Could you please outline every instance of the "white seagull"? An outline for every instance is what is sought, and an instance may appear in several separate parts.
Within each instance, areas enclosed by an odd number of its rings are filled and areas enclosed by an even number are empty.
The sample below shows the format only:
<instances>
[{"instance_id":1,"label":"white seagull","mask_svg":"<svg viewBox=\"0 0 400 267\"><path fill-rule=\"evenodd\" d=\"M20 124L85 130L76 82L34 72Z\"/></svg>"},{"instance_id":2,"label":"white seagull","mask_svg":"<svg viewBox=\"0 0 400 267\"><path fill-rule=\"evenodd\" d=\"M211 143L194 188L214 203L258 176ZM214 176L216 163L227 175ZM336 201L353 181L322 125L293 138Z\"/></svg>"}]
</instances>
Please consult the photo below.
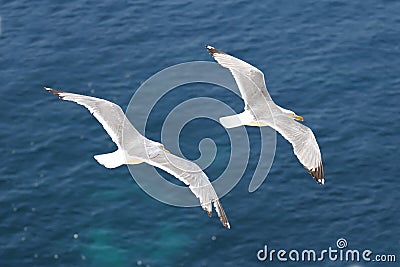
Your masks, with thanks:
<instances>
[{"instance_id":1,"label":"white seagull","mask_svg":"<svg viewBox=\"0 0 400 267\"><path fill-rule=\"evenodd\" d=\"M311 129L293 120L303 121L302 117L295 114L293 111L285 109L275 104L268 92L266 86L263 72L251 65L241 60L223 52L211 46L205 46L211 55L221 66L229 69L233 76L237 84L245 104L244 112L239 114L220 118L221 124L226 128L231 128L244 125L251 126L269 126L277 131L292 144L294 153L302 164L319 184L324 184L324 173L321 154L320 150L314 135Z\"/></svg>"},{"instance_id":2,"label":"white seagull","mask_svg":"<svg viewBox=\"0 0 400 267\"><path fill-rule=\"evenodd\" d=\"M94 157L98 162L108 168L115 168L125 164L139 164L143 162L159 168L171 174L187 185L197 198L199 198L202 208L207 211L210 217L212 213L212 205L213 205L222 223L226 228L230 229L230 225L217 195L213 187L205 173L201 170L199 166L185 159L176 156L167 151L162 144L148 139L140 134L129 121L120 107L112 102L106 100L88 96L64 92L45 87L44 89L52 93L57 96L62 100L72 101L87 108L95 118L99 121L118 148L117 150L111 153L96 155Z\"/></svg>"}]
</instances>

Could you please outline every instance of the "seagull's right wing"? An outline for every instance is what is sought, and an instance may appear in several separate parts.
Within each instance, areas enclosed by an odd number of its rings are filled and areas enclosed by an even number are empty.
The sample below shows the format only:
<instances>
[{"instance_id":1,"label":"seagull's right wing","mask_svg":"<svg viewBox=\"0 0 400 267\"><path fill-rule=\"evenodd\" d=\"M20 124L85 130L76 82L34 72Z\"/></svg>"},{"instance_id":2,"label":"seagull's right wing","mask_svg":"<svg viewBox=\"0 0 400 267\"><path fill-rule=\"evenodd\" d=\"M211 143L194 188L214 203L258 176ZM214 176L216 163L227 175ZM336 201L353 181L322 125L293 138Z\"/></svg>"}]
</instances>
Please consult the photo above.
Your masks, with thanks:
<instances>
[{"instance_id":1,"label":"seagull's right wing","mask_svg":"<svg viewBox=\"0 0 400 267\"><path fill-rule=\"evenodd\" d=\"M237 84L243 99L244 99L246 106L249 102L251 106L259 101L272 101L272 100L267 90L265 82L264 75L260 70L244 61L241 60L223 52L211 46L205 46L213 58L223 67L228 68L231 72ZM263 97L266 99L259 99Z\"/></svg>"},{"instance_id":2,"label":"seagull's right wing","mask_svg":"<svg viewBox=\"0 0 400 267\"><path fill-rule=\"evenodd\" d=\"M302 164L319 184L324 184L324 168L323 168L321 152L315 137L311 129L306 126L302 124L297 122L290 118L285 116L276 116L273 121L273 124L269 125L277 131L286 139L291 143L293 147L294 153Z\"/></svg>"},{"instance_id":3,"label":"seagull's right wing","mask_svg":"<svg viewBox=\"0 0 400 267\"><path fill-rule=\"evenodd\" d=\"M217 195L213 187L205 173L196 164L167 152L165 150L157 148L152 149L157 149L157 153L152 152L150 157L144 160L147 163L163 170L174 176L187 185L197 198L199 198L202 208L207 211L211 217L212 212L212 205L213 205L222 223L226 228L230 229L230 225Z\"/></svg>"}]
</instances>

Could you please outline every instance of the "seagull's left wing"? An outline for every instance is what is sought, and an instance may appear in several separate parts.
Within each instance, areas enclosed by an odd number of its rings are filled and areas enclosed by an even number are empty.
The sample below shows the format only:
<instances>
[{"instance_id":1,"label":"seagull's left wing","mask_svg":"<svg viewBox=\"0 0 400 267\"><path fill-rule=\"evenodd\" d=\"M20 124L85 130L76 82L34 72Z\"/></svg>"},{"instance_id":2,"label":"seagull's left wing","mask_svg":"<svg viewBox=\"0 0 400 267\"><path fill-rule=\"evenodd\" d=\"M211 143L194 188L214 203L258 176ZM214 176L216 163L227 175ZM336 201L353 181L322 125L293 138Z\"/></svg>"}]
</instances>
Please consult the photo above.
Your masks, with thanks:
<instances>
[{"instance_id":1,"label":"seagull's left wing","mask_svg":"<svg viewBox=\"0 0 400 267\"><path fill-rule=\"evenodd\" d=\"M207 211L210 216L212 212L212 205L213 205L222 223L226 228L230 229L230 225L217 195L213 187L205 173L196 164L167 152L159 148L150 148L152 156L142 160L147 163L163 170L174 176L185 184L189 186L189 188L200 201L202 208ZM154 149L157 149L159 153L155 153Z\"/></svg>"},{"instance_id":2,"label":"seagull's left wing","mask_svg":"<svg viewBox=\"0 0 400 267\"><path fill-rule=\"evenodd\" d=\"M211 46L205 46L214 59L223 67L228 68L231 72L237 84L243 99L244 99L246 105L249 103L254 106L254 104L261 100L262 101L272 101L272 100L267 90L266 86L263 72L246 62L223 52ZM265 99L259 99L263 97Z\"/></svg>"},{"instance_id":3,"label":"seagull's left wing","mask_svg":"<svg viewBox=\"0 0 400 267\"><path fill-rule=\"evenodd\" d=\"M302 124L297 122L290 118L285 116L275 116L273 122L270 126L277 131L286 139L291 143L293 147L294 153L303 165L317 182L324 185L324 171L322 161L321 153L318 144L314 135L311 129L307 127Z\"/></svg>"}]
</instances>

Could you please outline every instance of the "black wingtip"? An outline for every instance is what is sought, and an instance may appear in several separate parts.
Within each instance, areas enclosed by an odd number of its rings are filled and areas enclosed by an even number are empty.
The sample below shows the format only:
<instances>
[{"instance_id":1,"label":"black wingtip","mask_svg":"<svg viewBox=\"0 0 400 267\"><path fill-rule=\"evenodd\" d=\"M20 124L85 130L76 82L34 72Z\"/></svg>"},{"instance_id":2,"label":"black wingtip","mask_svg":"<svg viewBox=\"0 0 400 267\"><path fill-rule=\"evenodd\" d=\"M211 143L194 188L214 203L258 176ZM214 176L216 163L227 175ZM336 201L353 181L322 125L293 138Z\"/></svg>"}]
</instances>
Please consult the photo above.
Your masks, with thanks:
<instances>
[{"instance_id":1,"label":"black wingtip","mask_svg":"<svg viewBox=\"0 0 400 267\"><path fill-rule=\"evenodd\" d=\"M221 222L226 229L230 229L231 227L227 217L223 208L222 207L221 202L220 204L219 200L215 200L214 202L216 210L219 216Z\"/></svg>"},{"instance_id":2,"label":"black wingtip","mask_svg":"<svg viewBox=\"0 0 400 267\"><path fill-rule=\"evenodd\" d=\"M228 223L230 222L225 222L224 224L223 222L223 226L227 229L230 230L231 228L230 224Z\"/></svg>"},{"instance_id":3,"label":"black wingtip","mask_svg":"<svg viewBox=\"0 0 400 267\"><path fill-rule=\"evenodd\" d=\"M310 169L308 169L308 173L312 175L312 176L316 182L322 185L324 185L325 182L324 177L324 171L322 163L316 168Z\"/></svg>"},{"instance_id":4,"label":"black wingtip","mask_svg":"<svg viewBox=\"0 0 400 267\"><path fill-rule=\"evenodd\" d=\"M63 98L59 95L64 92L57 90L47 87L42 88L47 91L52 93L57 96L61 99Z\"/></svg>"},{"instance_id":5,"label":"black wingtip","mask_svg":"<svg viewBox=\"0 0 400 267\"><path fill-rule=\"evenodd\" d=\"M217 53L224 54L225 54L225 53L209 45L206 45L205 47L212 56Z\"/></svg>"}]
</instances>

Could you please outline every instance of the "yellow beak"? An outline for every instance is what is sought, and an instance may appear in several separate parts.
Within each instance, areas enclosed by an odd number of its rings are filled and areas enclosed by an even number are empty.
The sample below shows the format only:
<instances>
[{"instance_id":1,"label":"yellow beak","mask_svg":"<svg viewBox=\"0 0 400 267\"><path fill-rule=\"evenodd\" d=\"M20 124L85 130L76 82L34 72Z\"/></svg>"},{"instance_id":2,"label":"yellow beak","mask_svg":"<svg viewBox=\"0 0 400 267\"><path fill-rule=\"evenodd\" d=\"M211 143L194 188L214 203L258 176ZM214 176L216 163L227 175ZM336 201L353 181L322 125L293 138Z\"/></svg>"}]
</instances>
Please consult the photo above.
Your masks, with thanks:
<instances>
[{"instance_id":1,"label":"yellow beak","mask_svg":"<svg viewBox=\"0 0 400 267\"><path fill-rule=\"evenodd\" d=\"M295 120L300 121L304 121L304 118L300 116L296 115L293 116Z\"/></svg>"}]
</instances>

